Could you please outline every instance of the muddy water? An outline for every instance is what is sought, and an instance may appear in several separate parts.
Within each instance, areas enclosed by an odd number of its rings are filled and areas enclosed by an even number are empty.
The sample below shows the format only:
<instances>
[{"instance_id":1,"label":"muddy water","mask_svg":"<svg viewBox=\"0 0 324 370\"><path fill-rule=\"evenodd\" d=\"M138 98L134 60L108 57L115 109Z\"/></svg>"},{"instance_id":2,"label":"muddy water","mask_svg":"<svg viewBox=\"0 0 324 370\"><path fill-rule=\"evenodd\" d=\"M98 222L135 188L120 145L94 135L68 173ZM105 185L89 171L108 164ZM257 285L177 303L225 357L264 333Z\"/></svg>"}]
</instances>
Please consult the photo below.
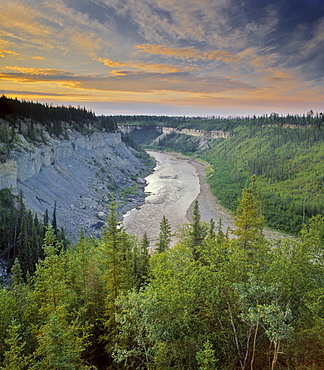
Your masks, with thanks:
<instances>
[{"instance_id":1,"label":"muddy water","mask_svg":"<svg viewBox=\"0 0 324 370\"><path fill-rule=\"evenodd\" d=\"M154 172L147 177L147 185L144 191L150 194L146 197L144 205L141 208L132 210L125 215L123 221L126 231L141 238L146 230L150 242L150 246L154 247L157 241L159 233L159 225L164 214L169 221L172 228L172 233L176 232L179 226L188 222L187 213L190 206L196 199L200 191L200 186L199 177L196 168L192 165L191 161L174 154L155 152L148 152L154 156L157 162ZM172 244L176 242L176 237L173 237Z\"/></svg>"}]
</instances>

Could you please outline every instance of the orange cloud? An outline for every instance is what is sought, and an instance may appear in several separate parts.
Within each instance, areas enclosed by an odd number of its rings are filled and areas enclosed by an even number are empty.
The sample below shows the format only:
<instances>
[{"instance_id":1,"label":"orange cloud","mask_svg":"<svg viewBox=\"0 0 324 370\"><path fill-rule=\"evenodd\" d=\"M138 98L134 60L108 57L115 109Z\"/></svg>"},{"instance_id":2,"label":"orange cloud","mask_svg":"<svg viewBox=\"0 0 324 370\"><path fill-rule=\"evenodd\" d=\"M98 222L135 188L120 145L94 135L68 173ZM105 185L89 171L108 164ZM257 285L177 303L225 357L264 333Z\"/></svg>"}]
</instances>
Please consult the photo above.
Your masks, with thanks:
<instances>
[{"instance_id":1,"label":"orange cloud","mask_svg":"<svg viewBox=\"0 0 324 370\"><path fill-rule=\"evenodd\" d=\"M40 56L35 56L33 57L31 58L33 59L40 60L44 60L47 58Z\"/></svg>"},{"instance_id":2,"label":"orange cloud","mask_svg":"<svg viewBox=\"0 0 324 370\"><path fill-rule=\"evenodd\" d=\"M206 60L210 60L214 59L217 60L221 60L225 62L230 62L235 60L239 60L239 58L228 52L220 50L202 52L197 49L193 47L178 48L174 47L170 47L163 45L143 44L141 45L136 45L135 47L138 51L153 54L169 56L181 59L189 59L200 60L198 59Z\"/></svg>"},{"instance_id":3,"label":"orange cloud","mask_svg":"<svg viewBox=\"0 0 324 370\"><path fill-rule=\"evenodd\" d=\"M225 62L230 62L240 60L239 58L228 52L220 50L217 50L213 51L204 53L204 58L206 59L210 59L221 60Z\"/></svg>"},{"instance_id":4,"label":"orange cloud","mask_svg":"<svg viewBox=\"0 0 324 370\"><path fill-rule=\"evenodd\" d=\"M149 72L168 73L172 73L184 71L195 70L195 68L191 67L181 66L177 66L169 64L150 64L144 63L137 61L131 61L123 63L119 62L115 62L109 59L103 58L94 58L92 59L101 62L105 65L111 68L136 69L143 71ZM120 74L124 71L112 71L113 74Z\"/></svg>"},{"instance_id":5,"label":"orange cloud","mask_svg":"<svg viewBox=\"0 0 324 370\"><path fill-rule=\"evenodd\" d=\"M15 56L19 55L19 54L10 50L0 50L0 57L11 56Z\"/></svg>"},{"instance_id":6,"label":"orange cloud","mask_svg":"<svg viewBox=\"0 0 324 370\"><path fill-rule=\"evenodd\" d=\"M101 62L105 65L111 68L117 68L121 67L123 68L128 64L117 62L115 62L109 59L105 58L100 58L94 58L92 59Z\"/></svg>"},{"instance_id":7,"label":"orange cloud","mask_svg":"<svg viewBox=\"0 0 324 370\"><path fill-rule=\"evenodd\" d=\"M15 66L6 66L3 68L9 69L15 71L19 73L19 76L24 75L26 75L26 77L31 76L63 76L61 75L68 76L74 76L74 74L62 70L45 68L30 68Z\"/></svg>"}]
</instances>

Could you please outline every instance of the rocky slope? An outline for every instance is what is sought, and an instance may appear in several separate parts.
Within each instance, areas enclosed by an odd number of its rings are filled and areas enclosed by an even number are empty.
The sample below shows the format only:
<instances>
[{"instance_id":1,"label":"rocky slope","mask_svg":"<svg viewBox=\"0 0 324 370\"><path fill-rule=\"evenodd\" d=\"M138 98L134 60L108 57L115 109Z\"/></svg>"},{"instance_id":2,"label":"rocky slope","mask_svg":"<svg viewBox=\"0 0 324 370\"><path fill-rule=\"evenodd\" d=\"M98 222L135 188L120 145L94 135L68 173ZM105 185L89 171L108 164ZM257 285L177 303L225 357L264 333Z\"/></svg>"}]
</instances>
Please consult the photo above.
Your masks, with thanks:
<instances>
[{"instance_id":1,"label":"rocky slope","mask_svg":"<svg viewBox=\"0 0 324 370\"><path fill-rule=\"evenodd\" d=\"M152 163L143 152L138 152L124 144L119 133L96 133L89 136L70 131L68 140L60 140L45 134L44 145L27 142L22 135L16 135L16 144L10 154L10 158L0 165L0 188L9 187L16 193L23 190L25 205L42 218L47 208L51 216L56 202L57 219L58 224L66 230L69 237L73 239L77 238L82 227L90 234L96 234L98 229L104 224L108 211L108 205L114 197L119 203L119 211L123 213L143 202L145 180L142 179L151 171Z\"/></svg>"}]
</instances>

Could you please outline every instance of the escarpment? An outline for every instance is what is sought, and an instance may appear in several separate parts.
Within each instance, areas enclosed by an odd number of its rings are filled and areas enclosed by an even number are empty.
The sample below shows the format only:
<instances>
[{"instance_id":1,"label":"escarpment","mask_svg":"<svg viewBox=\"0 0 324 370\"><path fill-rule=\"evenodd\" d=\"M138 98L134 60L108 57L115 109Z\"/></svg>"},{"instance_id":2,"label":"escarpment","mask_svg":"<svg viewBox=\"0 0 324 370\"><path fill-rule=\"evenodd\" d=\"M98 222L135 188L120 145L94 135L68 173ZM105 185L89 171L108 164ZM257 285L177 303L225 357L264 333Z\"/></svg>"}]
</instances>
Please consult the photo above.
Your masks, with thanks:
<instances>
[{"instance_id":1,"label":"escarpment","mask_svg":"<svg viewBox=\"0 0 324 370\"><path fill-rule=\"evenodd\" d=\"M64 228L70 238L76 239L82 226L89 234L96 233L96 229L103 225L108 211L107 205L114 199L118 201L120 212L124 212L142 202L144 197L143 190L145 183L142 178L149 173L152 163L145 154L125 145L122 141L120 133L114 133L98 132L91 135L84 135L70 130L67 141L47 136L45 142L41 144L27 142L22 135L17 135L17 143L11 151L9 159L0 164L0 189L7 187L11 189L14 193L23 192L26 207L41 216L48 210L50 215L56 203L56 215L59 226Z\"/></svg>"}]
</instances>

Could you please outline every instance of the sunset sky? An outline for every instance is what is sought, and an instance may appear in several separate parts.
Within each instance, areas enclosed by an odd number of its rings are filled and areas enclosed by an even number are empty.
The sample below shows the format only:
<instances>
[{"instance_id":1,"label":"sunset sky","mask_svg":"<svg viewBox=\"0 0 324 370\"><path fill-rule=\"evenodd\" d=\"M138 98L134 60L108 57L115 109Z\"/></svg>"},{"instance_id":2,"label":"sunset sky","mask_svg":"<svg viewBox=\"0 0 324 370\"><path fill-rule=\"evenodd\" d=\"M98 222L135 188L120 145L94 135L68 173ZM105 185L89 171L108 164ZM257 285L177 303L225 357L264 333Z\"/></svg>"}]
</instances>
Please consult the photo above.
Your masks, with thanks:
<instances>
[{"instance_id":1,"label":"sunset sky","mask_svg":"<svg viewBox=\"0 0 324 370\"><path fill-rule=\"evenodd\" d=\"M0 13L0 94L21 99L68 105L80 105L93 110L98 114L207 115L249 115L276 112L280 114L324 111L324 0L94 0L1 0Z\"/></svg>"}]
</instances>

